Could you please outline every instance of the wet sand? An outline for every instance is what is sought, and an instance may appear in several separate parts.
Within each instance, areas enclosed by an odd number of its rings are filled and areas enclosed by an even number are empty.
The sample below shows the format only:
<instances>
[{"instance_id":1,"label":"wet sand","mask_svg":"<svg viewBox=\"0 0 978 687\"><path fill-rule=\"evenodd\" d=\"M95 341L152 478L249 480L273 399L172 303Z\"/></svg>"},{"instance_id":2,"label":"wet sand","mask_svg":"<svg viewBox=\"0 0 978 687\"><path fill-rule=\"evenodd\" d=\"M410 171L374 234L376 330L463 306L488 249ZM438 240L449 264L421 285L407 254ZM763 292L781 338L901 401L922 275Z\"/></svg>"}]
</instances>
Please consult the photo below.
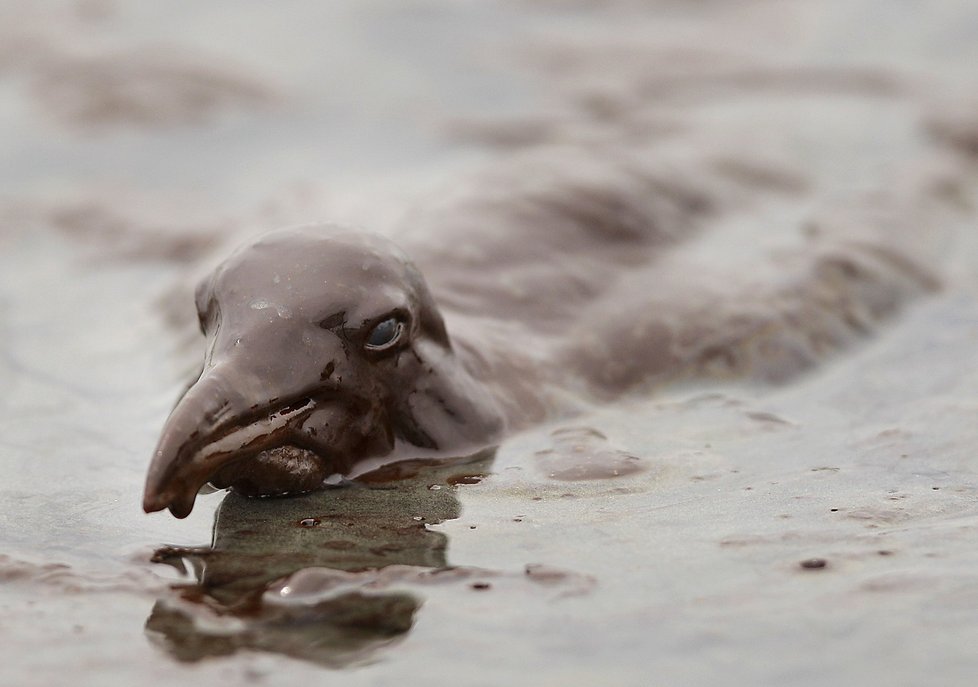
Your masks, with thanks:
<instances>
[{"instance_id":1,"label":"wet sand","mask_svg":"<svg viewBox=\"0 0 978 687\"><path fill-rule=\"evenodd\" d=\"M0 220L0 626L2 684L123 684L156 679L211 683L341 679L352 683L539 684L755 683L970 684L977 662L975 409L978 386L978 254L975 240L978 13L963 0L922 9L885 2L596 3L512 1L477 5L436 2L302 3L289 13L247 4L8 3L0 8L0 120L5 125ZM187 521L140 513L141 482L163 418L200 359L191 294L196 275L246 235L292 222L343 221L421 244L437 233L479 179L502 177L494 203L505 207L523 158L555 158L554 149L621 151L724 179L719 207L656 268L662 285L652 323L679 303L686 327L671 348L682 370L629 386L637 371L606 365L617 351L588 348L599 374L576 387L557 379L534 412L551 418L506 440L495 454L449 465L407 466L355 486L296 499L253 502L219 493L203 496ZM813 283L821 255L863 260L891 249L868 289L843 269ZM441 289L464 300L486 275L447 271ZM732 353L711 358L705 341Z\"/></svg>"}]
</instances>

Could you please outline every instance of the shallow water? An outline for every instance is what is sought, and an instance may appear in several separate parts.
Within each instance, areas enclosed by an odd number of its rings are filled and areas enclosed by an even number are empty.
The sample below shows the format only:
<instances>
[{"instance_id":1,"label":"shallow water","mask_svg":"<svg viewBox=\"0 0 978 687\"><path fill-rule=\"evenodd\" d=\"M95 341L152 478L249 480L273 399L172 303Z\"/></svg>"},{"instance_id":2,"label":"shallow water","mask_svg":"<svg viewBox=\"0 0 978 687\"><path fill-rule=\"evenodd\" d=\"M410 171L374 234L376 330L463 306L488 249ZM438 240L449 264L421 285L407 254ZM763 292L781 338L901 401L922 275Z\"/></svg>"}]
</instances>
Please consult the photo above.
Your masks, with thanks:
<instances>
[{"instance_id":1,"label":"shallow water","mask_svg":"<svg viewBox=\"0 0 978 687\"><path fill-rule=\"evenodd\" d=\"M888 2L599 3L545 2L453 3L412 1L301 3L274 12L256 3L5 3L0 24L0 116L5 134L0 180L0 619L1 684L124 684L160 678L210 683L324 679L335 669L350 683L573 684L782 683L970 684L977 662L975 410L978 387L978 269L974 230L978 186L972 162L934 141L923 123L961 115L958 141L973 131L978 12L963 0L928 7ZM292 222L334 218L393 233L401 214L493 158L542 143L621 145L653 141L665 155L706 148L735 165L749 152L792 174L740 169L747 201L676 258L676 269L751 271L763 285L794 276L784 263L763 258L798 246L777 228L819 217L828 231L852 228L851 204L904 213L914 221L901 239L938 279L938 290L908 295L900 309L784 385L697 378L611 405L517 435L480 463L426 467L299 499L250 502L217 493L202 497L188 520L142 515L139 505L146 465L163 419L200 355L190 336L192 273L242 234ZM946 179L939 202L919 188Z\"/></svg>"}]
</instances>

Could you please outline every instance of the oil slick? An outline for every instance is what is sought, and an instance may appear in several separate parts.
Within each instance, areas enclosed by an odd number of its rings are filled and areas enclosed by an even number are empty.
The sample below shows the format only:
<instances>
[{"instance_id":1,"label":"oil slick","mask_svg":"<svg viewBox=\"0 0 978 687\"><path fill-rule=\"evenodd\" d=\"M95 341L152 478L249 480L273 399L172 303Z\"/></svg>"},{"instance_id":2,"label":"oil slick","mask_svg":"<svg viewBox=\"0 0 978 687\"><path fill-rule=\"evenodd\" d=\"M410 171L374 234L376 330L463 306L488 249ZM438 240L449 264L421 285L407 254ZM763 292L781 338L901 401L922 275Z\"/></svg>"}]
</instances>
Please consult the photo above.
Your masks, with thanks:
<instances>
[{"instance_id":1,"label":"oil slick","mask_svg":"<svg viewBox=\"0 0 978 687\"><path fill-rule=\"evenodd\" d=\"M428 527L460 516L456 484L471 482L490 470L493 455L490 451L462 461L402 462L399 469L365 476L363 484L336 488L290 499L250 499L233 493L224 499L216 515L212 546L198 549L162 548L153 560L173 566L194 578L161 595L145 625L148 638L177 660L189 663L246 649L275 652L334 668L363 664L404 638L420 611L427 588L447 585L471 592L504 588L507 593L554 599L587 593L595 586L591 578L546 566L531 565L521 572L504 572L449 564L447 537Z\"/></svg>"}]
</instances>

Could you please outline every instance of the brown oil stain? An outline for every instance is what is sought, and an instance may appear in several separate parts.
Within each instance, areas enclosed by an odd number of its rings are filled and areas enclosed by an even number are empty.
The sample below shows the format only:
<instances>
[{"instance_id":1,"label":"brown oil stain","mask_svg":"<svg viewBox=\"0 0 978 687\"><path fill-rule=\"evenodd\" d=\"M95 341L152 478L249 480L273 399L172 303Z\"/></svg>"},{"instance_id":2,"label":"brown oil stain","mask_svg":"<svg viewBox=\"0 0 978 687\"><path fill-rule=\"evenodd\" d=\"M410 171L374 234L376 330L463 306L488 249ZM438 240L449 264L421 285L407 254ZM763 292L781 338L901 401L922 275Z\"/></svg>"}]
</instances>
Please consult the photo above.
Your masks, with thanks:
<instances>
[{"instance_id":1,"label":"brown oil stain","mask_svg":"<svg viewBox=\"0 0 978 687\"><path fill-rule=\"evenodd\" d=\"M647 466L641 458L616 448L609 443L607 437L595 429L587 427L568 427L552 431L553 447L535 452L534 457L537 468L552 479L560 481L583 481L615 479L637 474L646 470Z\"/></svg>"},{"instance_id":2,"label":"brown oil stain","mask_svg":"<svg viewBox=\"0 0 978 687\"><path fill-rule=\"evenodd\" d=\"M546 594L556 599L588 593L596 584L592 578L554 568L528 565L524 572L514 573L448 564L446 536L428 527L460 516L455 485L474 475L489 474L492 453L455 461L414 462L358 483L288 499L251 499L232 493L225 498L216 514L213 545L199 548L163 547L153 555L153 562L169 564L195 580L179 584L160 596L146 625L147 636L179 661L192 662L245 650L272 651L333 668L357 665L392 646L411 629L427 588L433 585L467 585L476 592L505 587L511 593ZM431 484L445 486L432 491Z\"/></svg>"}]
</instances>

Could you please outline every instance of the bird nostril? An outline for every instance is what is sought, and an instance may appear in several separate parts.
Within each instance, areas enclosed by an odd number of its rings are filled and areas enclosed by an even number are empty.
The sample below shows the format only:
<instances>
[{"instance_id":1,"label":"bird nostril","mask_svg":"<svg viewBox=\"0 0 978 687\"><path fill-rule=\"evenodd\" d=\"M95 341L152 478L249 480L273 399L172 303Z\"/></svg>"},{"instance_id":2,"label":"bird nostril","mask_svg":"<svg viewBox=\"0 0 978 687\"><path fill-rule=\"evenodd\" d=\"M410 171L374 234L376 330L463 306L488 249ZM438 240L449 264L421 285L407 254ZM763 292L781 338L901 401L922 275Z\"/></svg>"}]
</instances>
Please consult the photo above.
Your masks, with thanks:
<instances>
[{"instance_id":1,"label":"bird nostril","mask_svg":"<svg viewBox=\"0 0 978 687\"><path fill-rule=\"evenodd\" d=\"M219 407L205 412L204 418L207 423L211 425L217 425L233 414L233 410L229 401L223 401Z\"/></svg>"},{"instance_id":2,"label":"bird nostril","mask_svg":"<svg viewBox=\"0 0 978 687\"><path fill-rule=\"evenodd\" d=\"M320 381L325 381L330 378L333 374L335 370L335 361L330 361L325 367L322 372L320 376Z\"/></svg>"}]
</instances>

